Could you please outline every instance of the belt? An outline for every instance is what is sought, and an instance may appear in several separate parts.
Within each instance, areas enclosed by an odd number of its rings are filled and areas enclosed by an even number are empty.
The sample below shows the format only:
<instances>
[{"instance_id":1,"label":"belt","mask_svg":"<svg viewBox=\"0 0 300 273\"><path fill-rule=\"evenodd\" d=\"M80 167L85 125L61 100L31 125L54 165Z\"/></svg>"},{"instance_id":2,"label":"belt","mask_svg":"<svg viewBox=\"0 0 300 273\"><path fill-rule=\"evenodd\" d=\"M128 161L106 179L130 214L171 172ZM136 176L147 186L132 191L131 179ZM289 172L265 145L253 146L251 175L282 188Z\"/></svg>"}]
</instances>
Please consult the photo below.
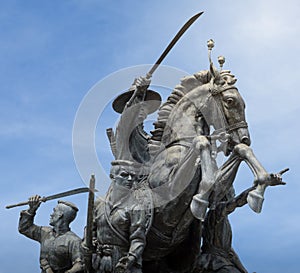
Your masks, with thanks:
<instances>
[{"instance_id":1,"label":"belt","mask_svg":"<svg viewBox=\"0 0 300 273\"><path fill-rule=\"evenodd\" d=\"M127 247L125 246L120 245L104 244L99 244L98 242L97 246L96 253L101 256L111 256L113 251L117 248L117 249L121 249L123 251L128 251Z\"/></svg>"}]
</instances>

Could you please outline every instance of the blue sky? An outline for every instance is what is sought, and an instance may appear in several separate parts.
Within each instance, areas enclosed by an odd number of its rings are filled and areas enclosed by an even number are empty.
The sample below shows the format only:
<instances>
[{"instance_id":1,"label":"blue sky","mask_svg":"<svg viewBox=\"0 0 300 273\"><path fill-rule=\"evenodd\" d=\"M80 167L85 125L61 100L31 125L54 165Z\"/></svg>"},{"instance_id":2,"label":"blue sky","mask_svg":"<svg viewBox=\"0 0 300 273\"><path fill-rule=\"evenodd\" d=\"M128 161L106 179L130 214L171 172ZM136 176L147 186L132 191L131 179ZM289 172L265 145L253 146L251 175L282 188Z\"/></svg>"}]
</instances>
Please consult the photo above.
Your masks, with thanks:
<instances>
[{"instance_id":1,"label":"blue sky","mask_svg":"<svg viewBox=\"0 0 300 273\"><path fill-rule=\"evenodd\" d=\"M234 234L234 247L249 272L268 273L297 273L299 268L300 220L298 197L300 193L299 176L299 119L300 113L298 83L300 68L299 48L300 26L300 6L297 0L276 1L247 0L209 1L191 0L183 1L175 0L153 1L64 0L40 1L2 0L0 12L0 84L1 88L0 143L1 150L0 167L2 177L1 182L0 234L1 238L0 260L1 264L0 273L21 272L39 272L38 257L38 244L17 233L18 209L5 210L4 205L24 200L34 194L47 195L86 185L74 161L72 143L72 130L76 114L81 102L90 89L98 82L117 71L138 65L153 63L186 20L199 11L205 12L181 39L164 61L164 64L191 73L208 68L206 41L212 37L215 41L214 58L221 54L226 56L225 68L231 70L238 79L237 85L247 105L246 112L255 153L267 170L276 172L286 167L292 169L285 176L287 186L267 189L262 213L257 215L246 206L236 211L231 217ZM102 165L107 170L111 157L107 142L104 136L106 128L115 124L117 117L107 108L100 117L96 132L96 148ZM87 196L84 194L68 198L81 208L78 217L72 226L75 232L81 235L85 223ZM243 165L235 183L237 193L251 185L253 178L248 168ZM37 224L46 225L51 211L56 203L52 201L41 206L36 219ZM97 176L100 193L105 193L107 184L101 181L107 179ZM98 98L109 98L104 89Z\"/></svg>"}]
</instances>

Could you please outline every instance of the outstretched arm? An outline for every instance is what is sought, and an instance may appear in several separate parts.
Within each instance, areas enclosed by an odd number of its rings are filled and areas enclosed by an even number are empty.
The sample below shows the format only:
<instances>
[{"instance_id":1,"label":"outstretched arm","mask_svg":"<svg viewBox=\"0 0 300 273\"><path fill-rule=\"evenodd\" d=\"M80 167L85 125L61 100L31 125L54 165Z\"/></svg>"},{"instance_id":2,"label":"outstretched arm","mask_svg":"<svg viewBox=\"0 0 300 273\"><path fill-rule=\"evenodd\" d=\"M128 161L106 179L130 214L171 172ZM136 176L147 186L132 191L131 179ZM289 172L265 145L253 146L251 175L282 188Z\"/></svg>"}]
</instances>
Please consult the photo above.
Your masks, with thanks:
<instances>
[{"instance_id":1,"label":"outstretched arm","mask_svg":"<svg viewBox=\"0 0 300 273\"><path fill-rule=\"evenodd\" d=\"M146 97L146 92L150 82L143 78L138 78L133 85L133 87L135 90L131 98L126 104L116 128L115 135L115 143L116 157L120 157L125 154L130 155L131 153L129 149L130 138L135 128L142 124L146 117L147 113L144 103L145 95Z\"/></svg>"},{"instance_id":2,"label":"outstretched arm","mask_svg":"<svg viewBox=\"0 0 300 273\"><path fill-rule=\"evenodd\" d=\"M140 77L135 79L130 89L133 89L134 91L134 92L132 96L128 102L126 103L125 110L126 108L126 107L130 107L134 104L138 103L145 100L146 93L148 88L150 84L150 79L148 79L144 77Z\"/></svg>"},{"instance_id":3,"label":"outstretched arm","mask_svg":"<svg viewBox=\"0 0 300 273\"><path fill-rule=\"evenodd\" d=\"M29 208L26 210L21 211L20 216L18 229L20 233L32 239L40 242L41 238L41 231L42 227L38 226L33 223L36 212L39 207L41 203L40 198L42 198L38 195L36 195L29 198Z\"/></svg>"},{"instance_id":4,"label":"outstretched arm","mask_svg":"<svg viewBox=\"0 0 300 273\"><path fill-rule=\"evenodd\" d=\"M247 199L249 192L250 192L256 188L256 186L254 185L241 193L240 195L236 196L233 200L228 202L226 205L226 211L227 215L233 212L237 207L241 207L248 203ZM266 182L268 186L272 186L285 185L286 183L282 181L282 174L287 171L289 170L287 169L286 169L276 174L271 173L270 176L270 180L269 180Z\"/></svg>"},{"instance_id":5,"label":"outstretched arm","mask_svg":"<svg viewBox=\"0 0 300 273\"><path fill-rule=\"evenodd\" d=\"M122 123L121 121L124 115L126 118L125 122L128 127L128 122L130 122L130 120L134 121L135 125L136 126L141 123L143 122L147 115L145 107L143 102L145 101L146 93L148 88L150 84L150 80L143 77L140 77L135 79L130 89L133 89L134 91L131 97L124 107L118 127ZM130 115L131 119L128 119Z\"/></svg>"},{"instance_id":6,"label":"outstretched arm","mask_svg":"<svg viewBox=\"0 0 300 273\"><path fill-rule=\"evenodd\" d=\"M254 190L255 188L255 186L252 186L244 191L233 199L232 201L228 201L226 205L226 214L228 215L234 211L237 207L241 207L247 204L247 197L250 191Z\"/></svg>"}]
</instances>

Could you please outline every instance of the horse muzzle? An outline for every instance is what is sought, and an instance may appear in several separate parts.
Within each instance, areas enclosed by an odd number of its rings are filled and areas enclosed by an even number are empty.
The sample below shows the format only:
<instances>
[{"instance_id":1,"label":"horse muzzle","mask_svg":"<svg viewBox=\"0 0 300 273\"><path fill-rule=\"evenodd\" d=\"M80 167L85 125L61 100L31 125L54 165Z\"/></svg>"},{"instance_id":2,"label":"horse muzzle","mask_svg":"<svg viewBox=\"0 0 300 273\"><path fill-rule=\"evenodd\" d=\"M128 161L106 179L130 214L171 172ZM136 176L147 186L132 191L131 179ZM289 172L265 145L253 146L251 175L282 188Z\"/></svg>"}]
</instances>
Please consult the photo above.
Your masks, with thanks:
<instances>
[{"instance_id":1,"label":"horse muzzle","mask_svg":"<svg viewBox=\"0 0 300 273\"><path fill-rule=\"evenodd\" d=\"M231 141L233 145L234 146L241 143L246 145L249 146L251 145L251 141L250 136L248 129L243 127L244 128L239 128L235 130L230 133L231 139Z\"/></svg>"},{"instance_id":2,"label":"horse muzzle","mask_svg":"<svg viewBox=\"0 0 300 273\"><path fill-rule=\"evenodd\" d=\"M252 145L251 144L250 134L249 133L248 128L239 128L237 131L238 136L240 141L240 143L242 143L248 146Z\"/></svg>"},{"instance_id":3,"label":"horse muzzle","mask_svg":"<svg viewBox=\"0 0 300 273\"><path fill-rule=\"evenodd\" d=\"M252 145L251 144L251 141L248 129L247 127L241 127L239 128L234 129L236 130L231 130L228 132L230 136L228 140L227 145L224 146L225 150L224 151L225 156L229 156L233 150L236 145L240 144L244 144L248 146Z\"/></svg>"}]
</instances>

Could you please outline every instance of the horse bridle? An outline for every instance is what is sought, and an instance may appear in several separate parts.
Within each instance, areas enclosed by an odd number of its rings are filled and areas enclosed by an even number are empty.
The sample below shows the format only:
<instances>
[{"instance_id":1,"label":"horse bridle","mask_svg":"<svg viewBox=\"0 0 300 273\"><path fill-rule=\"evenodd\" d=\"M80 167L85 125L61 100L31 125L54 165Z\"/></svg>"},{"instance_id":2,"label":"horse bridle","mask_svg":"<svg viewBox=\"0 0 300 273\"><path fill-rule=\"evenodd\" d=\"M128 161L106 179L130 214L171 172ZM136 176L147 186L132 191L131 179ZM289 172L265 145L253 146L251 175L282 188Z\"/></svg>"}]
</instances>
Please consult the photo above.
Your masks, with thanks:
<instances>
[{"instance_id":1,"label":"horse bridle","mask_svg":"<svg viewBox=\"0 0 300 273\"><path fill-rule=\"evenodd\" d=\"M213 132L212 136L219 136L222 138L218 139L222 142L226 142L224 140L224 134L228 136L226 141L228 141L230 136L230 133L238 129L243 128L248 128L248 125L246 121L242 121L232 124L228 124L227 118L226 118L223 105L221 99L221 94L225 91L229 90L230 89L234 89L238 90L237 88L232 86L228 86L224 88L219 87L221 86L216 85L211 82L209 89L210 93L215 100L220 110L221 116L223 117L221 117L226 127L217 129Z\"/></svg>"}]
</instances>

